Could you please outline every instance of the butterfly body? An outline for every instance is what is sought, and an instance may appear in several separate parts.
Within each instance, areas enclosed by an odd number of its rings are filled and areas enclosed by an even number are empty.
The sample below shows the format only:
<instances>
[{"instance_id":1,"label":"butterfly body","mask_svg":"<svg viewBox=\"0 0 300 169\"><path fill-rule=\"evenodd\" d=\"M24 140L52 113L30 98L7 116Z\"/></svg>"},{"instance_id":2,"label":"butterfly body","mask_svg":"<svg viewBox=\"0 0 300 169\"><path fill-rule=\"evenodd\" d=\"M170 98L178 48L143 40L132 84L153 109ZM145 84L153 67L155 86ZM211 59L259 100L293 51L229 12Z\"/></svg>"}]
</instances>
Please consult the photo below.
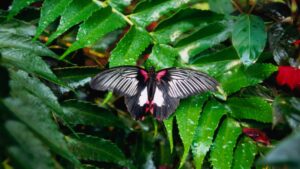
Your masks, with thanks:
<instances>
[{"instance_id":1,"label":"butterfly body","mask_svg":"<svg viewBox=\"0 0 300 169\"><path fill-rule=\"evenodd\" d=\"M147 114L151 114L159 120L165 119L175 111L181 98L185 98L191 95L197 94L206 91L215 89L218 83L211 77L203 73L188 69L176 68L170 68L161 70L156 73L153 67L148 70L132 66L126 66L122 67L117 67L103 71L93 78L90 85L93 89L105 91L106 90L110 90L125 97L125 103L130 114L136 119L143 119Z\"/></svg>"}]
</instances>

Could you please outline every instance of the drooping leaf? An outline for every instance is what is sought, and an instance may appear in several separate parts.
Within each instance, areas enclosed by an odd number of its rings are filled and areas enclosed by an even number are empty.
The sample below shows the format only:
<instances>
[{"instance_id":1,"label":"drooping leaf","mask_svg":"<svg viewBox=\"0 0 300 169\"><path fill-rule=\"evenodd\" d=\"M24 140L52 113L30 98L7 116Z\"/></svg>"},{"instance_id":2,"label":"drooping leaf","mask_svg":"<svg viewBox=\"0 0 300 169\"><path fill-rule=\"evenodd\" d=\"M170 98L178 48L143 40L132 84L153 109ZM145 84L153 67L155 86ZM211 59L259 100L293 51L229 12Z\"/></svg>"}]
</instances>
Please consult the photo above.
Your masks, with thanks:
<instances>
[{"instance_id":1,"label":"drooping leaf","mask_svg":"<svg viewBox=\"0 0 300 169\"><path fill-rule=\"evenodd\" d=\"M194 159L196 168L198 169L202 167L203 161L213 142L214 135L215 131L217 128L222 116L225 115L226 111L227 111L223 105L216 101L211 101L209 102L208 102L203 111L203 112L200 117L193 141L192 148L193 157Z\"/></svg>"},{"instance_id":2,"label":"drooping leaf","mask_svg":"<svg viewBox=\"0 0 300 169\"><path fill-rule=\"evenodd\" d=\"M251 86L260 83L278 69L277 68L277 67L271 64L261 64L257 63L257 64L252 65L247 68L241 65L236 67L220 76L218 79L226 93L229 94L233 93L239 90L244 87Z\"/></svg>"},{"instance_id":3,"label":"drooping leaf","mask_svg":"<svg viewBox=\"0 0 300 169\"><path fill-rule=\"evenodd\" d=\"M186 37L195 32L205 27L214 22L220 21L223 17L224 16L208 11L201 11L193 9L189 9L182 11L175 15L171 18L161 24L152 34L159 43L167 44L169 43L174 44L185 37Z\"/></svg>"},{"instance_id":4,"label":"drooping leaf","mask_svg":"<svg viewBox=\"0 0 300 169\"><path fill-rule=\"evenodd\" d=\"M176 49L177 49L181 59L184 63L188 63L191 57L192 57L209 48L225 40L229 37L229 32L228 26L224 23L213 23L202 29L201 29L197 32L182 40L177 44L176 45Z\"/></svg>"},{"instance_id":5,"label":"drooping leaf","mask_svg":"<svg viewBox=\"0 0 300 169\"><path fill-rule=\"evenodd\" d=\"M147 67L153 66L158 70L166 68L173 67L174 65L177 54L176 50L170 46L168 45L160 44L158 44L153 47L152 52L146 62L147 65L150 65Z\"/></svg>"},{"instance_id":6,"label":"drooping leaf","mask_svg":"<svg viewBox=\"0 0 300 169\"><path fill-rule=\"evenodd\" d=\"M64 85L56 76L51 70L49 67L49 65L44 62L40 57L30 51L22 49L8 48L3 48L5 49L0 49L0 52L2 56L0 60L2 61L2 63L11 65L30 73L33 73L38 76L58 84Z\"/></svg>"},{"instance_id":7,"label":"drooping leaf","mask_svg":"<svg viewBox=\"0 0 300 169\"><path fill-rule=\"evenodd\" d=\"M4 100L4 104L8 107L11 112L23 122L39 136L45 144L49 145L52 150L75 164L79 164L79 162L68 149L62 133L60 133L57 126L51 117L50 110L37 98L26 91L22 91L18 90L19 91L13 91L15 96L17 95L17 98L8 98Z\"/></svg>"},{"instance_id":8,"label":"drooping leaf","mask_svg":"<svg viewBox=\"0 0 300 169\"><path fill-rule=\"evenodd\" d=\"M82 24L80 26L77 36L77 41L75 41L72 45L59 59L63 59L65 56L74 51L81 48L92 45L94 43L100 38L104 36L104 35L125 25L125 22L123 18L119 15L113 12L112 12L111 8L107 7L107 8L102 9L99 11L93 13L91 17L90 17Z\"/></svg>"},{"instance_id":9,"label":"drooping leaf","mask_svg":"<svg viewBox=\"0 0 300 169\"><path fill-rule=\"evenodd\" d=\"M21 71L13 72L11 70L10 78L11 76L12 81L10 82L11 88L17 89L21 91L24 90L30 93L35 96L44 104L52 110L59 116L62 118L64 114L62 109L60 105L57 100L56 96L53 93L47 86L40 82L41 81L34 77L29 77L29 75L25 72Z\"/></svg>"},{"instance_id":10,"label":"drooping leaf","mask_svg":"<svg viewBox=\"0 0 300 169\"><path fill-rule=\"evenodd\" d=\"M243 64L248 65L248 66L256 62L263 50L265 46L267 35L265 30L264 23L261 18L258 17L253 15L248 15L244 14L239 16L233 27L232 38L232 42Z\"/></svg>"},{"instance_id":11,"label":"drooping leaf","mask_svg":"<svg viewBox=\"0 0 300 169\"><path fill-rule=\"evenodd\" d=\"M208 96L207 94L204 94L200 96L193 96L187 99L181 101L180 105L177 109L175 113L179 131L179 134L183 144L184 150L181 160L180 165L180 167L182 167L186 159L190 149L198 123L202 107Z\"/></svg>"},{"instance_id":12,"label":"drooping leaf","mask_svg":"<svg viewBox=\"0 0 300 169\"><path fill-rule=\"evenodd\" d=\"M105 126L120 127L124 127L118 118L114 115L108 110L89 103L87 102L83 102L74 100L70 100L62 103L63 108L64 112L64 119L70 124L76 125L78 124L96 126L102 126L107 127Z\"/></svg>"},{"instance_id":13,"label":"drooping leaf","mask_svg":"<svg viewBox=\"0 0 300 169\"><path fill-rule=\"evenodd\" d=\"M212 11L219 13L225 14L229 14L233 12L234 10L234 9L231 2L227 0L208 0L209 6Z\"/></svg>"},{"instance_id":14,"label":"drooping leaf","mask_svg":"<svg viewBox=\"0 0 300 169\"><path fill-rule=\"evenodd\" d=\"M42 33L47 26L58 18L63 11L67 8L72 1L73 0L45 0L41 9L41 13L39 21L39 23L36 34L34 39L37 39Z\"/></svg>"},{"instance_id":15,"label":"drooping leaf","mask_svg":"<svg viewBox=\"0 0 300 169\"><path fill-rule=\"evenodd\" d=\"M9 19L10 19L19 13L20 11L34 2L36 2L39 0L14 0L11 6L11 8L7 17Z\"/></svg>"},{"instance_id":16,"label":"drooping leaf","mask_svg":"<svg viewBox=\"0 0 300 169\"><path fill-rule=\"evenodd\" d=\"M167 18L178 11L186 7L188 7L188 4L193 2L194 0L179 1L173 0L167 0L169 1L164 1L144 10L138 12L131 15L130 16L131 19L139 26L141 26L145 28L147 26L152 22L158 21L158 20L162 18L162 17Z\"/></svg>"},{"instance_id":17,"label":"drooping leaf","mask_svg":"<svg viewBox=\"0 0 300 169\"><path fill-rule=\"evenodd\" d=\"M31 168L33 169L36 168L51 169L55 166L52 160L51 155L49 151L37 137L23 124L19 122L15 121L7 121L5 124L5 128L18 144L19 144L20 148L14 147L10 147L8 150L11 155L18 160L16 160L16 161L26 168ZM24 157L19 157L19 156L23 156ZM22 160L22 159L26 159L27 160Z\"/></svg>"},{"instance_id":18,"label":"drooping leaf","mask_svg":"<svg viewBox=\"0 0 300 169\"><path fill-rule=\"evenodd\" d=\"M221 126L217 134L217 136L214 142L214 144L211 150L210 156L210 160L212 164L212 166L216 169L231 169L232 165L233 153L234 148L238 138L242 131L240 125L239 127L239 123L230 118L226 118L221 125Z\"/></svg>"},{"instance_id":19,"label":"drooping leaf","mask_svg":"<svg viewBox=\"0 0 300 169\"><path fill-rule=\"evenodd\" d=\"M299 145L300 139L300 132L298 131L297 131L284 140L267 154L265 157L260 159L258 163L261 165L268 165L280 167L286 167L290 169L296 169L300 167L300 143Z\"/></svg>"},{"instance_id":20,"label":"drooping leaf","mask_svg":"<svg viewBox=\"0 0 300 169\"><path fill-rule=\"evenodd\" d=\"M238 119L249 119L259 121L259 122L270 123L272 122L272 108L270 104L268 103L263 99L259 97L253 97L243 98L237 97L233 97L229 99L228 99L226 103L228 107L229 107L231 111L230 112L232 116Z\"/></svg>"},{"instance_id":21,"label":"drooping leaf","mask_svg":"<svg viewBox=\"0 0 300 169\"><path fill-rule=\"evenodd\" d=\"M151 40L150 37L146 31L139 29L134 26L133 26L125 36L118 44L116 48L111 52L110 61L110 67L120 66L123 65L135 65L137 60L139 56L145 49L150 43Z\"/></svg>"},{"instance_id":22,"label":"drooping leaf","mask_svg":"<svg viewBox=\"0 0 300 169\"><path fill-rule=\"evenodd\" d=\"M121 150L113 143L107 140L100 138L86 135L82 134L79 134L78 137L67 137L68 146L75 155L80 159L84 160L101 161L109 162L114 163L131 168L134 168L131 164L125 157L125 156Z\"/></svg>"},{"instance_id":23,"label":"drooping leaf","mask_svg":"<svg viewBox=\"0 0 300 169\"><path fill-rule=\"evenodd\" d=\"M47 44L50 44L53 40L66 31L73 26L83 21L88 19L94 12L100 9L100 7L95 4L92 0L83 0L85 1L79 0L73 0L68 7L64 11L61 16L60 23L57 29L49 38L47 42Z\"/></svg>"},{"instance_id":24,"label":"drooping leaf","mask_svg":"<svg viewBox=\"0 0 300 169\"><path fill-rule=\"evenodd\" d=\"M255 143L250 138L244 137L243 137L241 141L238 144L234 153L233 162L233 169L238 169L242 168L247 169L251 169L253 162L257 152L257 147Z\"/></svg>"},{"instance_id":25,"label":"drooping leaf","mask_svg":"<svg viewBox=\"0 0 300 169\"><path fill-rule=\"evenodd\" d=\"M169 142L170 146L170 150L172 153L174 145L173 140L173 126L174 116L172 116L170 117L162 122L164 122L164 124L167 134L167 135Z\"/></svg>"},{"instance_id":26,"label":"drooping leaf","mask_svg":"<svg viewBox=\"0 0 300 169\"><path fill-rule=\"evenodd\" d=\"M46 47L41 43L36 41L34 43L31 38L32 37L15 34L4 32L0 32L0 48L18 48L30 51L40 56L47 56L55 58L57 58L57 55Z\"/></svg>"}]
</instances>

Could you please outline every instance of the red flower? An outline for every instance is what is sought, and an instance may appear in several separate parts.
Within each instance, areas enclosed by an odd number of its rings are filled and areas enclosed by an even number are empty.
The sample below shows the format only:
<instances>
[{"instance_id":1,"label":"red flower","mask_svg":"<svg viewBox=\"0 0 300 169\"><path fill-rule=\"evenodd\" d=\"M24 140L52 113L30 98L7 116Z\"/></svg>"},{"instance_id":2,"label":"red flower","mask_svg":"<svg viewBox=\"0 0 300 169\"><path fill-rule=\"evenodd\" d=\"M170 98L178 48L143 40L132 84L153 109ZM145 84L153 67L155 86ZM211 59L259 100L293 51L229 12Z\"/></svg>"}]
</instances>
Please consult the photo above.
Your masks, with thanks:
<instances>
[{"instance_id":1,"label":"red flower","mask_svg":"<svg viewBox=\"0 0 300 169\"><path fill-rule=\"evenodd\" d=\"M255 128L243 128L243 133L254 140L255 141L261 143L265 145L270 145L270 141L266 134L260 130Z\"/></svg>"},{"instance_id":2,"label":"red flower","mask_svg":"<svg viewBox=\"0 0 300 169\"><path fill-rule=\"evenodd\" d=\"M276 80L279 85L286 85L292 90L293 90L297 87L298 88L300 88L300 69L295 68L290 66L279 66L278 74L277 75Z\"/></svg>"},{"instance_id":3,"label":"red flower","mask_svg":"<svg viewBox=\"0 0 300 169\"><path fill-rule=\"evenodd\" d=\"M295 45L299 45L300 44L300 40L296 40L293 42L291 42Z\"/></svg>"}]
</instances>

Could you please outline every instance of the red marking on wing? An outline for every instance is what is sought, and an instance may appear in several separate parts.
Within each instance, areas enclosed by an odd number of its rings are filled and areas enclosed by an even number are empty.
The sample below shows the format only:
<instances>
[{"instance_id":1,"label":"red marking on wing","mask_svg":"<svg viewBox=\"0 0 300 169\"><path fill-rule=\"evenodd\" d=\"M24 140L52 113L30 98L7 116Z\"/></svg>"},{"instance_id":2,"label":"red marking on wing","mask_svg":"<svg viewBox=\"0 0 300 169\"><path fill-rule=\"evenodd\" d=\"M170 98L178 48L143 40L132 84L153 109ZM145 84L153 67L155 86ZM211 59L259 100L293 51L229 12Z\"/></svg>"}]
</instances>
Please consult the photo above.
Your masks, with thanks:
<instances>
[{"instance_id":1,"label":"red marking on wing","mask_svg":"<svg viewBox=\"0 0 300 169\"><path fill-rule=\"evenodd\" d=\"M296 40L293 42L292 42L295 46L300 44L300 40L298 40L300 39Z\"/></svg>"},{"instance_id":2,"label":"red marking on wing","mask_svg":"<svg viewBox=\"0 0 300 169\"><path fill-rule=\"evenodd\" d=\"M144 81L147 81L149 77L148 74L148 72L144 70L140 69L140 72L144 78Z\"/></svg>"},{"instance_id":3,"label":"red marking on wing","mask_svg":"<svg viewBox=\"0 0 300 169\"><path fill-rule=\"evenodd\" d=\"M270 145L270 141L266 134L260 130L255 128L243 128L243 133L254 140L255 141L266 145Z\"/></svg>"},{"instance_id":4,"label":"red marking on wing","mask_svg":"<svg viewBox=\"0 0 300 169\"><path fill-rule=\"evenodd\" d=\"M286 85L292 90L294 90L296 88L300 88L300 69L289 66L279 66L278 73L276 79L276 80L279 85Z\"/></svg>"},{"instance_id":5,"label":"red marking on wing","mask_svg":"<svg viewBox=\"0 0 300 169\"><path fill-rule=\"evenodd\" d=\"M161 79L161 78L165 76L167 72L167 70L163 70L159 72L158 72L156 76L156 78L159 82Z\"/></svg>"}]
</instances>

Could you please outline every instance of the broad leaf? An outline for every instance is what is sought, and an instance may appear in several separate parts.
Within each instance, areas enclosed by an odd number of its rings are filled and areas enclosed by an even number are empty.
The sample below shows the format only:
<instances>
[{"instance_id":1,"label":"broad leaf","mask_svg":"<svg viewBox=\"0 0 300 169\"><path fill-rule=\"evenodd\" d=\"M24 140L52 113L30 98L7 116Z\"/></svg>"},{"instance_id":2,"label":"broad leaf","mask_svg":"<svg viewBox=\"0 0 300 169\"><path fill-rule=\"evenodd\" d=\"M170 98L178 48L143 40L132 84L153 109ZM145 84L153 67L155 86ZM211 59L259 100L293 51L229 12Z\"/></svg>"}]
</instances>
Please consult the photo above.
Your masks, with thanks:
<instances>
[{"instance_id":1,"label":"broad leaf","mask_svg":"<svg viewBox=\"0 0 300 169\"><path fill-rule=\"evenodd\" d=\"M227 110L225 109L224 105L223 105L216 101L212 101L208 102L203 111L199 120L198 124L193 141L192 148L193 157L194 159L196 168L199 169L202 167L203 161L213 142L214 135L215 131L217 128L222 116L225 115Z\"/></svg>"},{"instance_id":2,"label":"broad leaf","mask_svg":"<svg viewBox=\"0 0 300 169\"><path fill-rule=\"evenodd\" d=\"M77 36L77 41L75 41L72 45L60 58L61 59L62 59L70 53L78 49L94 44L98 39L102 37L106 34L121 27L125 25L125 22L121 16L111 11L111 8L107 7L108 8L101 9L100 11L94 12L92 16L87 19L82 25L81 23Z\"/></svg>"},{"instance_id":3,"label":"broad leaf","mask_svg":"<svg viewBox=\"0 0 300 169\"><path fill-rule=\"evenodd\" d=\"M232 97L226 102L231 111L230 112L232 116L238 119L247 119L259 121L259 122L270 123L272 122L272 108L270 104L265 101L265 100L259 97L252 97L244 98L236 97Z\"/></svg>"},{"instance_id":4,"label":"broad leaf","mask_svg":"<svg viewBox=\"0 0 300 169\"><path fill-rule=\"evenodd\" d=\"M208 96L207 94L204 94L200 96L193 96L187 99L181 101L180 105L177 109L175 113L176 113L176 118L178 126L180 136L183 144L184 150L181 160L180 165L180 167L182 167L186 159L193 141L194 136L196 128L198 124L198 122L202 108L202 107Z\"/></svg>"},{"instance_id":5,"label":"broad leaf","mask_svg":"<svg viewBox=\"0 0 300 169\"><path fill-rule=\"evenodd\" d=\"M15 34L4 32L0 32L0 48L18 48L30 51L31 52L40 56L48 56L50 57L57 58L57 55L46 47L41 43L36 41L34 43L31 38L32 37Z\"/></svg>"},{"instance_id":6,"label":"broad leaf","mask_svg":"<svg viewBox=\"0 0 300 169\"><path fill-rule=\"evenodd\" d=\"M253 162L257 153L257 147L254 141L247 137L243 137L237 146L234 153L233 164L233 169L240 169L242 168L247 169L251 169Z\"/></svg>"},{"instance_id":7,"label":"broad leaf","mask_svg":"<svg viewBox=\"0 0 300 169\"><path fill-rule=\"evenodd\" d=\"M10 49L4 48L6 49L0 49L0 52L2 56L0 60L3 62L1 63L9 64L25 71L31 73L33 73L38 76L58 84L63 85L64 85L56 76L51 70L49 67L49 65L44 62L41 57L38 56L30 51L22 49L8 48Z\"/></svg>"},{"instance_id":8,"label":"broad leaf","mask_svg":"<svg viewBox=\"0 0 300 169\"><path fill-rule=\"evenodd\" d=\"M47 26L58 18L61 13L65 10L72 1L73 0L45 0L41 9L41 15L39 21L39 23L36 34L34 39L37 39L42 33Z\"/></svg>"},{"instance_id":9,"label":"broad leaf","mask_svg":"<svg viewBox=\"0 0 300 169\"><path fill-rule=\"evenodd\" d=\"M36 29L36 27L31 23L29 23L14 19L7 21L1 23L0 28L0 32L6 32L12 34L28 36L34 36Z\"/></svg>"},{"instance_id":10,"label":"broad leaf","mask_svg":"<svg viewBox=\"0 0 300 169\"><path fill-rule=\"evenodd\" d=\"M286 167L290 169L296 169L300 167L300 143L299 145L300 139L300 132L298 131L293 134L284 140L266 155L264 158L260 159L259 164L276 166L280 168L281 167Z\"/></svg>"},{"instance_id":11,"label":"broad leaf","mask_svg":"<svg viewBox=\"0 0 300 169\"><path fill-rule=\"evenodd\" d=\"M218 13L227 14L231 14L234 10L234 9L232 5L231 1L225 0L208 0L209 6L211 10Z\"/></svg>"},{"instance_id":12,"label":"broad leaf","mask_svg":"<svg viewBox=\"0 0 300 169\"><path fill-rule=\"evenodd\" d=\"M216 169L231 169L232 165L233 153L234 148L238 138L242 131L241 127L240 127L238 122L237 122L232 119L229 118L225 119L221 125L216 138L210 154L210 160L212 164L212 166Z\"/></svg>"},{"instance_id":13,"label":"broad leaf","mask_svg":"<svg viewBox=\"0 0 300 169\"><path fill-rule=\"evenodd\" d=\"M19 122L15 121L7 121L5 124L5 128L18 144L19 144L20 148L15 147L11 147L8 149L9 153L13 156L13 158L19 159L15 160L21 164L18 164L25 167L23 168L37 168L50 169L54 168L54 163L53 163L51 155L49 151L37 137L23 124ZM20 160L21 159L27 159L25 160Z\"/></svg>"},{"instance_id":14,"label":"broad leaf","mask_svg":"<svg viewBox=\"0 0 300 169\"><path fill-rule=\"evenodd\" d=\"M141 26L145 28L147 26L152 22L158 21L158 20L162 18L162 17L167 18L181 9L188 7L188 4L195 0L191 0L181 1L175 0L167 0L169 1L164 1L144 10L138 12L131 15L130 16L131 19L139 26Z\"/></svg>"},{"instance_id":15,"label":"broad leaf","mask_svg":"<svg viewBox=\"0 0 300 169\"><path fill-rule=\"evenodd\" d=\"M53 40L66 31L73 26L83 21L88 19L92 14L94 12L100 9L100 7L95 4L92 0L73 0L68 7L64 11L61 16L60 23L57 29L49 38L47 42L47 44L51 43Z\"/></svg>"},{"instance_id":16,"label":"broad leaf","mask_svg":"<svg viewBox=\"0 0 300 169\"><path fill-rule=\"evenodd\" d=\"M68 145L68 146L75 155L80 159L84 160L101 161L110 162L118 164L122 166L126 166L130 168L133 168L130 163L125 157L125 156L121 150L113 143L107 140L102 139L97 137L89 136L83 134L79 134L78 137L67 137Z\"/></svg>"},{"instance_id":17,"label":"broad leaf","mask_svg":"<svg viewBox=\"0 0 300 169\"><path fill-rule=\"evenodd\" d=\"M63 105L64 115L64 120L66 120L68 124L72 124L75 125L80 124L84 125L97 126L102 126L106 127L110 126L115 127L113 126L120 127L124 127L120 121L117 116L114 115L108 110L86 102L78 101L74 100L70 100L70 101L63 102L62 107Z\"/></svg>"},{"instance_id":18,"label":"broad leaf","mask_svg":"<svg viewBox=\"0 0 300 169\"><path fill-rule=\"evenodd\" d=\"M115 49L111 52L110 61L110 67L112 67L124 65L135 65L137 60L139 56L145 49L150 43L151 41L150 37L146 31L139 29L134 26L132 26L129 31L125 36L118 44Z\"/></svg>"},{"instance_id":19,"label":"broad leaf","mask_svg":"<svg viewBox=\"0 0 300 169\"><path fill-rule=\"evenodd\" d=\"M191 57L192 57L209 48L227 39L229 36L230 31L225 23L213 23L215 24L211 24L188 37L182 40L177 44L176 45L176 49L177 49L181 59L184 63L188 63Z\"/></svg>"},{"instance_id":20,"label":"broad leaf","mask_svg":"<svg viewBox=\"0 0 300 169\"><path fill-rule=\"evenodd\" d=\"M267 35L265 30L264 23L262 19L256 16L252 15L248 15L244 14L239 16L233 27L232 37L232 41L233 45L237 51L243 64L248 65L250 65L256 62L263 50L265 46Z\"/></svg>"},{"instance_id":21,"label":"broad leaf","mask_svg":"<svg viewBox=\"0 0 300 169\"><path fill-rule=\"evenodd\" d=\"M221 76L218 79L226 93L229 94L233 93L239 90L244 87L250 86L263 82L263 80L270 76L271 74L277 70L277 67L271 64L259 64L257 63L246 68L242 65L240 65L236 67L230 71L226 72Z\"/></svg>"},{"instance_id":22,"label":"broad leaf","mask_svg":"<svg viewBox=\"0 0 300 169\"><path fill-rule=\"evenodd\" d=\"M36 2L39 0L14 0L12 4L10 9L9 14L7 17L9 19L10 19L19 13L20 11L34 2Z\"/></svg>"},{"instance_id":23,"label":"broad leaf","mask_svg":"<svg viewBox=\"0 0 300 169\"><path fill-rule=\"evenodd\" d=\"M146 64L148 67L153 66L158 70L166 68L173 67L177 56L177 53L175 49L170 46L162 44L158 44L153 47L152 52L146 62Z\"/></svg>"},{"instance_id":24,"label":"broad leaf","mask_svg":"<svg viewBox=\"0 0 300 169\"><path fill-rule=\"evenodd\" d=\"M11 112L33 130L43 141L46 144L54 151L75 164L78 164L79 162L71 153L68 149L62 133L60 133L57 126L51 117L50 110L37 98L27 92L18 90L20 91L14 91L18 98L8 98L4 100L4 104L9 108Z\"/></svg>"},{"instance_id":25,"label":"broad leaf","mask_svg":"<svg viewBox=\"0 0 300 169\"><path fill-rule=\"evenodd\" d=\"M174 116L172 116L170 117L162 122L164 122L164 124L165 128L169 142L170 146L170 151L173 152L174 143L173 142L173 126Z\"/></svg>"},{"instance_id":26,"label":"broad leaf","mask_svg":"<svg viewBox=\"0 0 300 169\"><path fill-rule=\"evenodd\" d=\"M186 37L205 27L214 22L216 22L224 18L222 17L224 16L208 11L201 11L193 9L188 9L178 13L168 20L162 23L152 34L156 40L160 43L167 44L169 43L174 44L185 37Z\"/></svg>"}]
</instances>

